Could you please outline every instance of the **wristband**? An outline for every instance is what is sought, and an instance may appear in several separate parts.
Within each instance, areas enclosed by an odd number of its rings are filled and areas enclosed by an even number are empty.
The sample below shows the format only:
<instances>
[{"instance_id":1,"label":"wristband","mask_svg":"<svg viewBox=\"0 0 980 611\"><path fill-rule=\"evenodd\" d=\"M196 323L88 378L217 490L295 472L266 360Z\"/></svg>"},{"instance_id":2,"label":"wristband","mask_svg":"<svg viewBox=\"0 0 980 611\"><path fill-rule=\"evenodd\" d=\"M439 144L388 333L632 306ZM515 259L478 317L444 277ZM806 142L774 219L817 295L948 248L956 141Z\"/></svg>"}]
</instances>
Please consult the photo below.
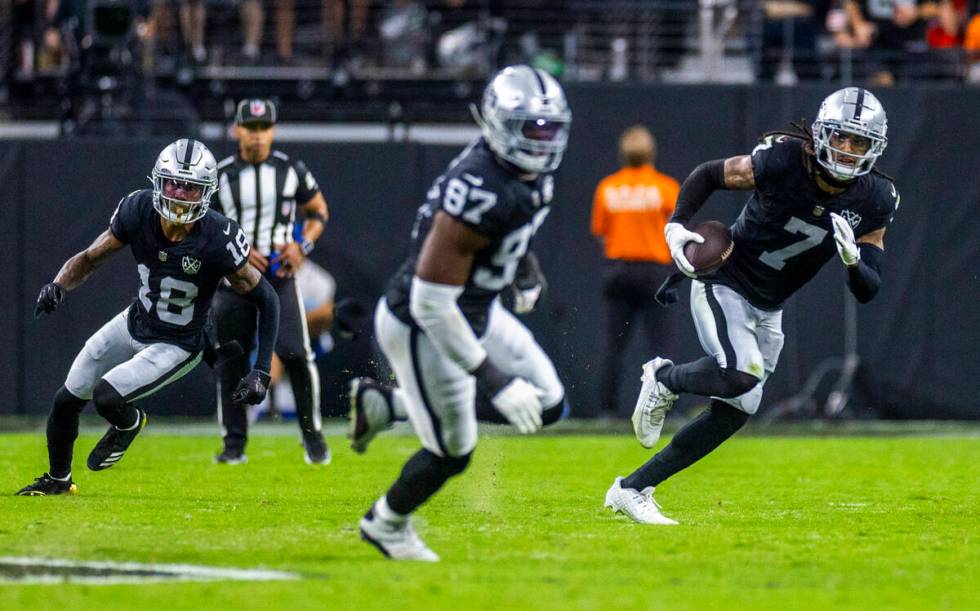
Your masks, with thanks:
<instances>
[{"instance_id":1,"label":"wristband","mask_svg":"<svg viewBox=\"0 0 980 611\"><path fill-rule=\"evenodd\" d=\"M314 242L308 239L304 239L300 245L300 249L304 256L308 256L313 251L315 246Z\"/></svg>"}]
</instances>

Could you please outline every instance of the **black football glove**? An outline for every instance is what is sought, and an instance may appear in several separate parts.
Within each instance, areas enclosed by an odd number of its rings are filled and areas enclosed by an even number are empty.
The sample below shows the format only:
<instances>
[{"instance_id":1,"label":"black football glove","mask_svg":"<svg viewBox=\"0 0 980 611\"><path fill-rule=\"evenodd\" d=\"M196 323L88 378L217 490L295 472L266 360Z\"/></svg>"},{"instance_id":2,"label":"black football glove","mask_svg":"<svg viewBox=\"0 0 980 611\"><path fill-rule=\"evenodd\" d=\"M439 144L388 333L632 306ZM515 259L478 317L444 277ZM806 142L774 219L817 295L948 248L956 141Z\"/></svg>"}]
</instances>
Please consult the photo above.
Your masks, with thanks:
<instances>
[{"instance_id":1,"label":"black football glove","mask_svg":"<svg viewBox=\"0 0 980 611\"><path fill-rule=\"evenodd\" d=\"M238 406L254 405L262 402L266 396L271 379L268 373L255 369L253 369L242 379L231 395L232 402Z\"/></svg>"},{"instance_id":2,"label":"black football glove","mask_svg":"<svg viewBox=\"0 0 980 611\"><path fill-rule=\"evenodd\" d=\"M34 318L38 319L43 312L49 314L55 311L65 297L66 293L63 287L55 282L51 282L43 286L38 297L34 313Z\"/></svg>"},{"instance_id":3,"label":"black football glove","mask_svg":"<svg viewBox=\"0 0 980 611\"><path fill-rule=\"evenodd\" d=\"M347 340L356 339L359 335L357 327L360 321L366 314L366 310L363 304L355 299L348 298L335 303L333 311L333 329L340 338Z\"/></svg>"}]
</instances>

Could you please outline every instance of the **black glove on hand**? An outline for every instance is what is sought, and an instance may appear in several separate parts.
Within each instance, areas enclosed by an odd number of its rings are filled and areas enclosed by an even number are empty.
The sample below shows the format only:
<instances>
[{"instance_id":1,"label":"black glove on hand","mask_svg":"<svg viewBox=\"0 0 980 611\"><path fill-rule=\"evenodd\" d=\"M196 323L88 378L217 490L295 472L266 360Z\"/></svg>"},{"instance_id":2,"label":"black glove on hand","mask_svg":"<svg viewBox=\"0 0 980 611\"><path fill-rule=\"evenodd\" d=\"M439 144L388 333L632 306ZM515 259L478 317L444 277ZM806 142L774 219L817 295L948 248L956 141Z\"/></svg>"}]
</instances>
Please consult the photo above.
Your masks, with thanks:
<instances>
[{"instance_id":1,"label":"black glove on hand","mask_svg":"<svg viewBox=\"0 0 980 611\"><path fill-rule=\"evenodd\" d=\"M266 395L271 379L268 373L255 369L253 369L242 379L232 394L231 397L233 403L240 406L257 404L263 401Z\"/></svg>"},{"instance_id":2,"label":"black glove on hand","mask_svg":"<svg viewBox=\"0 0 980 611\"><path fill-rule=\"evenodd\" d=\"M366 314L366 309L360 301L348 298L340 301L334 305L333 316L333 329L340 338L348 340L355 339L359 336L357 328L357 324Z\"/></svg>"},{"instance_id":3,"label":"black glove on hand","mask_svg":"<svg viewBox=\"0 0 980 611\"><path fill-rule=\"evenodd\" d=\"M55 311L60 304L64 299L66 294L64 288L56 283L52 282L43 286L38 297L34 313L35 320L43 313L49 314Z\"/></svg>"}]
</instances>

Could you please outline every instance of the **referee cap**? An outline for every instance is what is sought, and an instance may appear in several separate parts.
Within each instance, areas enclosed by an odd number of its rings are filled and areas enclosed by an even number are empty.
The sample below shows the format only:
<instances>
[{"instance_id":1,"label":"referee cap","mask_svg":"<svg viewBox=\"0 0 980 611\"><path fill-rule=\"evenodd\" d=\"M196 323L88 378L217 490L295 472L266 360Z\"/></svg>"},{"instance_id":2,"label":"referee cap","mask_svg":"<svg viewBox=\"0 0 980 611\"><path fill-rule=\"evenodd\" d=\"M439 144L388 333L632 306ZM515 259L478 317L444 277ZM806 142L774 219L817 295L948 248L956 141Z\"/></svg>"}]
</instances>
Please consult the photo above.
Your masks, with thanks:
<instances>
[{"instance_id":1,"label":"referee cap","mask_svg":"<svg viewBox=\"0 0 980 611\"><path fill-rule=\"evenodd\" d=\"M271 125L277 124L277 109L275 105L271 100L264 98L250 98L243 100L238 104L235 117L235 125L241 125L259 123L265 123Z\"/></svg>"}]
</instances>

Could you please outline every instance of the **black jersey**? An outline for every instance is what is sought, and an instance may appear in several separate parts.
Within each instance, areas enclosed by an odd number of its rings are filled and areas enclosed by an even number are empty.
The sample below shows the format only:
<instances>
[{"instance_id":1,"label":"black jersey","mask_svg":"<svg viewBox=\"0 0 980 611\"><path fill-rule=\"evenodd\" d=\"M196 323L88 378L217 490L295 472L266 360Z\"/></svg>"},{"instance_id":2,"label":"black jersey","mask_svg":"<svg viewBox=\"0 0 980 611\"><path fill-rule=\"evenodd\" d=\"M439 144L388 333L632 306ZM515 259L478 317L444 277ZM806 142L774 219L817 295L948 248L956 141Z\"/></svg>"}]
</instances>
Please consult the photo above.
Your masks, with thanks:
<instances>
[{"instance_id":1,"label":"black jersey","mask_svg":"<svg viewBox=\"0 0 980 611\"><path fill-rule=\"evenodd\" d=\"M893 182L874 173L859 176L842 194L830 195L818 188L809 174L803 140L786 136L769 136L751 152L756 188L732 228L735 247L732 256L720 270L704 280L730 286L757 307L768 310L779 309L785 300L812 278L827 261L837 255L830 213L835 212L848 220L857 238L888 225L901 200Z\"/></svg>"},{"instance_id":2,"label":"black jersey","mask_svg":"<svg viewBox=\"0 0 980 611\"><path fill-rule=\"evenodd\" d=\"M274 150L266 160L257 164L247 162L237 155L226 158L218 164L219 184L218 198L212 204L220 212L229 218L238 222L255 249L264 255L271 256L275 245L281 245L294 241L293 229L296 218L296 206L305 204L319 192L319 185L301 160L292 159L284 153Z\"/></svg>"},{"instance_id":3,"label":"black jersey","mask_svg":"<svg viewBox=\"0 0 980 611\"><path fill-rule=\"evenodd\" d=\"M427 194L427 201L419 209L412 232L412 240L409 257L389 282L386 294L388 305L399 319L408 324L414 324L409 313L410 287L420 249L431 227L435 213L441 210L491 239L488 246L476 253L471 270L458 304L474 332L479 336L484 333L491 303L502 289L512 283L518 264L528 250L531 239L548 214L553 194L553 177L547 173L525 181L499 162L482 138L469 145L450 165L446 172L437 178Z\"/></svg>"},{"instance_id":4,"label":"black jersey","mask_svg":"<svg viewBox=\"0 0 980 611\"><path fill-rule=\"evenodd\" d=\"M203 349L205 343L203 331L212 297L221 279L246 264L248 259L249 243L237 223L212 210L195 223L188 236L180 242L171 242L164 235L159 214L154 210L152 190L146 189L133 192L121 200L110 221L110 230L117 239L129 244L138 265L139 287L138 299L131 306L128 321L130 334L139 341L170 343L193 352Z\"/></svg>"}]
</instances>

